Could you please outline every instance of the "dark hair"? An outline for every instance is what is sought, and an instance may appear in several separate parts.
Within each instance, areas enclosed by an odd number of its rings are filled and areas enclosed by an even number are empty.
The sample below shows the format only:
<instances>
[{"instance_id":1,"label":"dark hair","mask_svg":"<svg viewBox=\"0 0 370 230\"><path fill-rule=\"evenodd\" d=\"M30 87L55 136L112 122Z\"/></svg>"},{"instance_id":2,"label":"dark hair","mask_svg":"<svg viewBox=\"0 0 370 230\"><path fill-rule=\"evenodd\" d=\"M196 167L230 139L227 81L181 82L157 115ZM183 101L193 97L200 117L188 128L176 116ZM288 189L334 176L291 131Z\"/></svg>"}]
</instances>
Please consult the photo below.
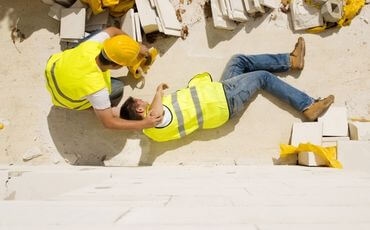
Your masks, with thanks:
<instances>
[{"instance_id":1,"label":"dark hair","mask_svg":"<svg viewBox=\"0 0 370 230\"><path fill-rule=\"evenodd\" d=\"M122 118L128 120L141 120L144 118L136 112L136 108L135 101L133 97L129 97L124 103L120 109L120 118Z\"/></svg>"},{"instance_id":2,"label":"dark hair","mask_svg":"<svg viewBox=\"0 0 370 230\"><path fill-rule=\"evenodd\" d=\"M108 59L104 53L103 53L104 51L103 50L99 53L98 57L99 61L104 65L110 65L117 66L118 64Z\"/></svg>"}]
</instances>

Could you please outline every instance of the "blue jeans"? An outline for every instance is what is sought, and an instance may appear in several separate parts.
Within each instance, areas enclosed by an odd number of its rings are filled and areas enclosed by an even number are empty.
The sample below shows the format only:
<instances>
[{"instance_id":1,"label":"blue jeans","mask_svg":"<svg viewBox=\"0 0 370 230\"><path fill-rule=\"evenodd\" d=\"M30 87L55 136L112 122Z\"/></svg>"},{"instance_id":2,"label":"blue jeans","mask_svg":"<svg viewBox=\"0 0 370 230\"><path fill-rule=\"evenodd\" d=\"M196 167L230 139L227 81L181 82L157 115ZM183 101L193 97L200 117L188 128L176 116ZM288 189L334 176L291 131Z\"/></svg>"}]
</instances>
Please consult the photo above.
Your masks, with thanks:
<instances>
[{"instance_id":1,"label":"blue jeans","mask_svg":"<svg viewBox=\"0 0 370 230\"><path fill-rule=\"evenodd\" d=\"M303 92L293 87L279 79L276 75L272 74L272 72L284 72L289 70L291 65L290 63L289 54L271 54L249 55L237 54L232 57L227 64L221 78L228 103L230 114L230 118L244 109L244 106L257 91L261 89L265 90L281 100L286 102L297 110L302 112L314 102L314 99Z\"/></svg>"}]
</instances>

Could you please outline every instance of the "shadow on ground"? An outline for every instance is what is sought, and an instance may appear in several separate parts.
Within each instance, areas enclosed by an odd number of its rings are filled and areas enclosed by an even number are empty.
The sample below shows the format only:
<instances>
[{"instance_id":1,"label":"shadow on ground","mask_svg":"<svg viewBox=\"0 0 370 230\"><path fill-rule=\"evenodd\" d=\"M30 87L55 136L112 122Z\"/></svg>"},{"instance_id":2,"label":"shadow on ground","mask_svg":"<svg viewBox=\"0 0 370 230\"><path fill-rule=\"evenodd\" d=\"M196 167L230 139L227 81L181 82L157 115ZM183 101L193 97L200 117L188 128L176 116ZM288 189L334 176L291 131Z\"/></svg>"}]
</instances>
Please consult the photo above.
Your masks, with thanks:
<instances>
[{"instance_id":1,"label":"shadow on ground","mask_svg":"<svg viewBox=\"0 0 370 230\"><path fill-rule=\"evenodd\" d=\"M4 18L9 18L8 26L10 30L17 24L17 28L23 33L26 39L32 35L35 32L42 29L46 29L51 32L55 34L59 33L59 22L53 19L48 16L49 6L45 4L40 1L30 0L2 0L0 3L0 22L6 19Z\"/></svg>"},{"instance_id":2,"label":"shadow on ground","mask_svg":"<svg viewBox=\"0 0 370 230\"><path fill-rule=\"evenodd\" d=\"M104 128L92 109L81 111L77 111L64 109L53 106L51 109L47 118L50 134L57 149L61 156L67 160L71 165L85 165L104 166L103 161L106 159L110 159L121 152L126 142L126 138L125 131L108 130Z\"/></svg>"}]
</instances>

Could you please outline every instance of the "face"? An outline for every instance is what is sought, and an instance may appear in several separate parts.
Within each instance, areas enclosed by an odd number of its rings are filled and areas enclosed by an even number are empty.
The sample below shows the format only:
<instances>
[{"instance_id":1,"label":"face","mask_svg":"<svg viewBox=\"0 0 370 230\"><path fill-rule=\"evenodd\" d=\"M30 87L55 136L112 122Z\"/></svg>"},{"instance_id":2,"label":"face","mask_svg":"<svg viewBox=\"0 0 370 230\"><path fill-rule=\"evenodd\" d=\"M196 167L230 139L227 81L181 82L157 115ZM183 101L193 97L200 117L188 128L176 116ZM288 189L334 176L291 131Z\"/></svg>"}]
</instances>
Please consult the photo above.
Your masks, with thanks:
<instances>
[{"instance_id":1,"label":"face","mask_svg":"<svg viewBox=\"0 0 370 230\"><path fill-rule=\"evenodd\" d=\"M140 113L145 113L147 108L149 105L149 103L139 98L134 98L135 108L136 106L136 111Z\"/></svg>"},{"instance_id":2,"label":"face","mask_svg":"<svg viewBox=\"0 0 370 230\"><path fill-rule=\"evenodd\" d=\"M110 69L116 70L122 68L122 66L117 64L113 64L115 65L110 65L110 66L109 70Z\"/></svg>"}]
</instances>

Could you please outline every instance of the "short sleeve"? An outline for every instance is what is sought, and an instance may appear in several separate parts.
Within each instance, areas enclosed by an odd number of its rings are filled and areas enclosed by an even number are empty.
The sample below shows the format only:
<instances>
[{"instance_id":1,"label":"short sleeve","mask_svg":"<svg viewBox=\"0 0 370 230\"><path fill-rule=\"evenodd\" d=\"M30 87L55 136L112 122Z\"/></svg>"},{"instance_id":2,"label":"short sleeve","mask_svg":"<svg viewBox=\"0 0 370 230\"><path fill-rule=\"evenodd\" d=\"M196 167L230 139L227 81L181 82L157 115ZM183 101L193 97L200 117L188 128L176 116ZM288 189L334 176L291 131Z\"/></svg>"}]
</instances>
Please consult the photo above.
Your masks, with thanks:
<instances>
[{"instance_id":1,"label":"short sleeve","mask_svg":"<svg viewBox=\"0 0 370 230\"><path fill-rule=\"evenodd\" d=\"M101 110L106 109L111 107L111 103L109 97L109 93L107 88L103 88L103 89L87 96L86 98L92 105L94 109Z\"/></svg>"}]
</instances>

